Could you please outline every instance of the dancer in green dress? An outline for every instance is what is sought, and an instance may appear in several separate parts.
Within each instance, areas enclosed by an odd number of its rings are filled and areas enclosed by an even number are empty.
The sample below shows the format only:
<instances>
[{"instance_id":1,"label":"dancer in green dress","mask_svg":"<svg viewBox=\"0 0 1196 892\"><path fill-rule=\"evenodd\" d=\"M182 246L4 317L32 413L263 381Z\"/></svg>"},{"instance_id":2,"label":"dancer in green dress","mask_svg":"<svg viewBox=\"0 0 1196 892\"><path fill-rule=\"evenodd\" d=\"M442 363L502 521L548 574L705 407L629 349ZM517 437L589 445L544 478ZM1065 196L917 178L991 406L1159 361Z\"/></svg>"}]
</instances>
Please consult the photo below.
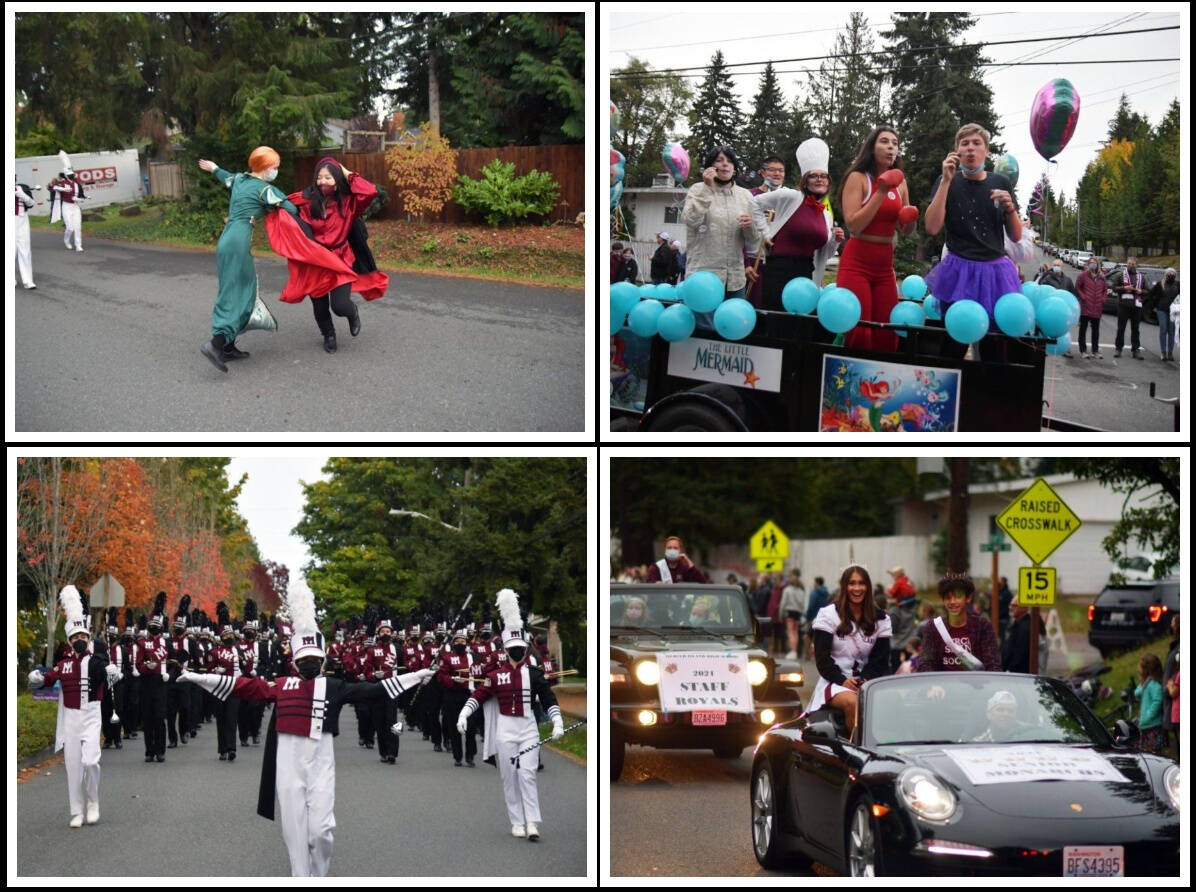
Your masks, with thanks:
<instances>
[{"instance_id":1,"label":"dancer in green dress","mask_svg":"<svg viewBox=\"0 0 1196 892\"><path fill-rule=\"evenodd\" d=\"M228 221L217 245L217 260L219 288L212 318L212 338L202 345L201 351L220 371L227 372L226 360L247 358L249 354L236 348L234 340L244 328L254 308L258 287L258 280L250 250L253 221L281 208L299 220L297 209L280 190L269 184L276 177L280 161L279 155L270 147L260 146L249 155L249 173L231 174L205 158L198 162L201 169L213 173L230 191Z\"/></svg>"}]
</instances>

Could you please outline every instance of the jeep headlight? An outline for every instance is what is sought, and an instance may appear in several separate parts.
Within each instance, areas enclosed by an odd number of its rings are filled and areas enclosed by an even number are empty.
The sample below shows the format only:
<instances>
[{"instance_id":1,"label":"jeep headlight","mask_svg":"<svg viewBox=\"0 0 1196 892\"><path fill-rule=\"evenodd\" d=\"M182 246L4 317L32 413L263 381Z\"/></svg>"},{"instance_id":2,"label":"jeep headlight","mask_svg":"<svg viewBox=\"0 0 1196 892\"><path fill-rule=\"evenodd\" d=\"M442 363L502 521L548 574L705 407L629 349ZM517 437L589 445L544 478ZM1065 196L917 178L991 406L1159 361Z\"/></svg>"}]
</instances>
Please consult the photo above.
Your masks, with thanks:
<instances>
[{"instance_id":1,"label":"jeep headlight","mask_svg":"<svg viewBox=\"0 0 1196 892\"><path fill-rule=\"evenodd\" d=\"M635 674L637 679L641 684L649 686L658 684L659 680L659 668L656 660L643 660L638 663L635 668Z\"/></svg>"},{"instance_id":2,"label":"jeep headlight","mask_svg":"<svg viewBox=\"0 0 1196 892\"><path fill-rule=\"evenodd\" d=\"M1171 765L1165 771L1163 777L1163 784L1171 805L1176 811L1180 811L1181 773L1181 769L1176 765Z\"/></svg>"},{"instance_id":3,"label":"jeep headlight","mask_svg":"<svg viewBox=\"0 0 1196 892\"><path fill-rule=\"evenodd\" d=\"M747 673L748 680L752 686L757 686L765 682L768 677L768 667L764 662L757 660L752 660L748 662Z\"/></svg>"},{"instance_id":4,"label":"jeep headlight","mask_svg":"<svg viewBox=\"0 0 1196 892\"><path fill-rule=\"evenodd\" d=\"M941 822L949 819L956 810L957 802L955 795L940 779L925 769L914 767L908 769L901 774L898 781L898 789L907 806L918 816L931 821Z\"/></svg>"}]
</instances>

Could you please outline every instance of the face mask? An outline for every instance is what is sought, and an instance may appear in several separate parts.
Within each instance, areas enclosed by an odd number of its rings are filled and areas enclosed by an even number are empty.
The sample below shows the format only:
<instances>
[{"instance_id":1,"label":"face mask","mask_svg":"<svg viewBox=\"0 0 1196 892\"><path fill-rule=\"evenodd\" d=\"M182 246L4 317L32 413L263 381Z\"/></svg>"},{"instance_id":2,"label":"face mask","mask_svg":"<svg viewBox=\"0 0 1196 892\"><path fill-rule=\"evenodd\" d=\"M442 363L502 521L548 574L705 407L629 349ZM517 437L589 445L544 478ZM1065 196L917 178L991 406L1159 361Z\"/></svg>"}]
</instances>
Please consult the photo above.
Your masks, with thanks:
<instances>
[{"instance_id":1,"label":"face mask","mask_svg":"<svg viewBox=\"0 0 1196 892\"><path fill-rule=\"evenodd\" d=\"M382 635L377 637L377 642L384 645L390 643L391 637L387 635Z\"/></svg>"},{"instance_id":2,"label":"face mask","mask_svg":"<svg viewBox=\"0 0 1196 892\"><path fill-rule=\"evenodd\" d=\"M1062 267L1060 266L1057 266L1053 267L1053 272L1057 274L1063 273L1062 272Z\"/></svg>"},{"instance_id":3,"label":"face mask","mask_svg":"<svg viewBox=\"0 0 1196 892\"><path fill-rule=\"evenodd\" d=\"M492 638L492 633L488 631L482 633L482 641L488 641Z\"/></svg>"},{"instance_id":4,"label":"face mask","mask_svg":"<svg viewBox=\"0 0 1196 892\"><path fill-rule=\"evenodd\" d=\"M458 654L462 654L466 652L467 648L467 644L453 644L453 651Z\"/></svg>"},{"instance_id":5,"label":"face mask","mask_svg":"<svg viewBox=\"0 0 1196 892\"><path fill-rule=\"evenodd\" d=\"M526 653L526 648L522 647L514 647L507 649L508 656L511 662L516 663L522 661Z\"/></svg>"},{"instance_id":6,"label":"face mask","mask_svg":"<svg viewBox=\"0 0 1196 892\"><path fill-rule=\"evenodd\" d=\"M309 680L318 677L322 671L322 667L319 661L313 660L305 660L296 666L297 670L302 677Z\"/></svg>"},{"instance_id":7,"label":"face mask","mask_svg":"<svg viewBox=\"0 0 1196 892\"><path fill-rule=\"evenodd\" d=\"M247 641L253 641L256 637L256 633L250 632L245 633L245 637Z\"/></svg>"},{"instance_id":8,"label":"face mask","mask_svg":"<svg viewBox=\"0 0 1196 892\"><path fill-rule=\"evenodd\" d=\"M984 169L983 163L978 167L974 169L971 169L965 166L961 160L960 165L960 169L966 176L974 176Z\"/></svg>"},{"instance_id":9,"label":"face mask","mask_svg":"<svg viewBox=\"0 0 1196 892\"><path fill-rule=\"evenodd\" d=\"M319 188L321 192L324 196L329 196L333 194L336 190L336 184L330 185L320 185Z\"/></svg>"},{"instance_id":10,"label":"face mask","mask_svg":"<svg viewBox=\"0 0 1196 892\"><path fill-rule=\"evenodd\" d=\"M232 647L235 639L231 638L226 638L222 639L222 644L227 647Z\"/></svg>"},{"instance_id":11,"label":"face mask","mask_svg":"<svg viewBox=\"0 0 1196 892\"><path fill-rule=\"evenodd\" d=\"M267 182L271 182L275 180L277 176L278 172L278 168L274 168L263 174L262 179Z\"/></svg>"},{"instance_id":12,"label":"face mask","mask_svg":"<svg viewBox=\"0 0 1196 892\"><path fill-rule=\"evenodd\" d=\"M665 558L670 561L676 561L680 556L680 551L677 549L665 549Z\"/></svg>"},{"instance_id":13,"label":"face mask","mask_svg":"<svg viewBox=\"0 0 1196 892\"><path fill-rule=\"evenodd\" d=\"M78 640L73 642L72 646L75 652L80 655L86 652L88 646L86 641L82 640Z\"/></svg>"}]
</instances>

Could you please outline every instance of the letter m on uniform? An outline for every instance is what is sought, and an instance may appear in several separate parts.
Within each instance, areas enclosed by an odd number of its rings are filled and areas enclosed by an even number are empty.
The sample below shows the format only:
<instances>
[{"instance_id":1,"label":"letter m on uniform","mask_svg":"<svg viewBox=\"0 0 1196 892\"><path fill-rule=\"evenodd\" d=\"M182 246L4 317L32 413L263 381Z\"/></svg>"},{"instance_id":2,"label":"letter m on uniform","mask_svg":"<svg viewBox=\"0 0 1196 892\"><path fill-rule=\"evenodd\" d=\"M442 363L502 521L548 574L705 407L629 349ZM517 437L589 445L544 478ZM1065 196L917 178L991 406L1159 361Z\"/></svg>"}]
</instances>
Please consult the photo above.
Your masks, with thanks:
<instances>
[{"instance_id":1,"label":"letter m on uniform","mask_svg":"<svg viewBox=\"0 0 1196 892\"><path fill-rule=\"evenodd\" d=\"M511 684L511 673L498 673L497 678L498 684Z\"/></svg>"}]
</instances>

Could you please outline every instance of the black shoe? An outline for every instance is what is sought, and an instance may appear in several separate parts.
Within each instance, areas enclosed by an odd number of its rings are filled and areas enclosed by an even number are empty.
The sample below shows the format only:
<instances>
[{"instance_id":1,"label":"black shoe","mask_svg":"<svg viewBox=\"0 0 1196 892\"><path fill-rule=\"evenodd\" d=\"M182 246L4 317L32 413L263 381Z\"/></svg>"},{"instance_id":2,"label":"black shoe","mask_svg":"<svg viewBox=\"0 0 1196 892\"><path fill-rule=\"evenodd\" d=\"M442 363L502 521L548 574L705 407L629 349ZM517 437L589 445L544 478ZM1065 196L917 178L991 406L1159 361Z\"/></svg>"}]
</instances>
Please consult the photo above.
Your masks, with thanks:
<instances>
[{"instance_id":1,"label":"black shoe","mask_svg":"<svg viewBox=\"0 0 1196 892\"><path fill-rule=\"evenodd\" d=\"M483 760L486 764L488 764L492 766L496 766L496 757L492 755L492 756L487 758Z\"/></svg>"},{"instance_id":2,"label":"black shoe","mask_svg":"<svg viewBox=\"0 0 1196 892\"><path fill-rule=\"evenodd\" d=\"M431 739L429 734L426 733L422 735L423 739L423 740L428 741Z\"/></svg>"},{"instance_id":3,"label":"black shoe","mask_svg":"<svg viewBox=\"0 0 1196 892\"><path fill-rule=\"evenodd\" d=\"M250 354L237 348L234 343L226 345L221 355L222 359L226 361L244 359L249 358Z\"/></svg>"},{"instance_id":4,"label":"black shoe","mask_svg":"<svg viewBox=\"0 0 1196 892\"><path fill-rule=\"evenodd\" d=\"M133 732L127 735L127 739L138 739L138 734L137 732Z\"/></svg>"},{"instance_id":5,"label":"black shoe","mask_svg":"<svg viewBox=\"0 0 1196 892\"><path fill-rule=\"evenodd\" d=\"M201 353L207 358L221 371L227 373L228 369L222 358L220 353L215 346L211 339L201 346Z\"/></svg>"},{"instance_id":6,"label":"black shoe","mask_svg":"<svg viewBox=\"0 0 1196 892\"><path fill-rule=\"evenodd\" d=\"M115 740L114 744L116 749L123 749L122 744L120 739L119 738Z\"/></svg>"},{"instance_id":7,"label":"black shoe","mask_svg":"<svg viewBox=\"0 0 1196 892\"><path fill-rule=\"evenodd\" d=\"M380 755L380 762L384 764L388 762L388 757L384 755Z\"/></svg>"},{"instance_id":8,"label":"black shoe","mask_svg":"<svg viewBox=\"0 0 1196 892\"><path fill-rule=\"evenodd\" d=\"M253 745L257 746L260 745L260 735L254 735L252 738Z\"/></svg>"},{"instance_id":9,"label":"black shoe","mask_svg":"<svg viewBox=\"0 0 1196 892\"><path fill-rule=\"evenodd\" d=\"M159 754L155 757L157 762L160 763L164 763L165 760L164 755Z\"/></svg>"},{"instance_id":10,"label":"black shoe","mask_svg":"<svg viewBox=\"0 0 1196 892\"><path fill-rule=\"evenodd\" d=\"M249 745L247 739L241 739L239 744L243 747L247 747Z\"/></svg>"},{"instance_id":11,"label":"black shoe","mask_svg":"<svg viewBox=\"0 0 1196 892\"><path fill-rule=\"evenodd\" d=\"M152 755L146 755L145 760L145 762L150 763L154 762L154 756Z\"/></svg>"},{"instance_id":12,"label":"black shoe","mask_svg":"<svg viewBox=\"0 0 1196 892\"><path fill-rule=\"evenodd\" d=\"M337 350L336 338L335 333L324 335L324 350L328 353L335 353Z\"/></svg>"},{"instance_id":13,"label":"black shoe","mask_svg":"<svg viewBox=\"0 0 1196 892\"><path fill-rule=\"evenodd\" d=\"M361 328L360 315L356 308L355 309L354 314L349 321L350 336L355 337L359 334Z\"/></svg>"},{"instance_id":14,"label":"black shoe","mask_svg":"<svg viewBox=\"0 0 1196 892\"><path fill-rule=\"evenodd\" d=\"M394 756L390 756L387 760L389 764L396 764L396 758L398 758Z\"/></svg>"},{"instance_id":15,"label":"black shoe","mask_svg":"<svg viewBox=\"0 0 1196 892\"><path fill-rule=\"evenodd\" d=\"M231 752L229 753L228 754L228 761L234 761L236 757L236 753L235 752Z\"/></svg>"},{"instance_id":16,"label":"black shoe","mask_svg":"<svg viewBox=\"0 0 1196 892\"><path fill-rule=\"evenodd\" d=\"M471 768L475 768L477 766L476 765L473 759L467 759L466 762L466 766Z\"/></svg>"},{"instance_id":17,"label":"black shoe","mask_svg":"<svg viewBox=\"0 0 1196 892\"><path fill-rule=\"evenodd\" d=\"M112 743L111 741L107 741L102 744L102 749L108 749L112 748Z\"/></svg>"},{"instance_id":18,"label":"black shoe","mask_svg":"<svg viewBox=\"0 0 1196 892\"><path fill-rule=\"evenodd\" d=\"M228 754L226 753L220 753L219 758L220 761L227 761L228 759Z\"/></svg>"},{"instance_id":19,"label":"black shoe","mask_svg":"<svg viewBox=\"0 0 1196 892\"><path fill-rule=\"evenodd\" d=\"M359 747L365 748L366 744L364 740L365 739L359 739Z\"/></svg>"},{"instance_id":20,"label":"black shoe","mask_svg":"<svg viewBox=\"0 0 1196 892\"><path fill-rule=\"evenodd\" d=\"M545 767L543 763L539 763L537 769L538 773L539 772L543 771Z\"/></svg>"},{"instance_id":21,"label":"black shoe","mask_svg":"<svg viewBox=\"0 0 1196 892\"><path fill-rule=\"evenodd\" d=\"M180 741L182 745L186 745L188 741L186 732L180 735Z\"/></svg>"},{"instance_id":22,"label":"black shoe","mask_svg":"<svg viewBox=\"0 0 1196 892\"><path fill-rule=\"evenodd\" d=\"M167 748L176 748L179 746L178 745L177 741L173 741L168 744Z\"/></svg>"},{"instance_id":23,"label":"black shoe","mask_svg":"<svg viewBox=\"0 0 1196 892\"><path fill-rule=\"evenodd\" d=\"M462 767L463 765L462 761L458 759L454 759L454 767Z\"/></svg>"},{"instance_id":24,"label":"black shoe","mask_svg":"<svg viewBox=\"0 0 1196 892\"><path fill-rule=\"evenodd\" d=\"M440 744L436 743L438 744L434 744L434 752L440 753L444 751Z\"/></svg>"}]
</instances>

